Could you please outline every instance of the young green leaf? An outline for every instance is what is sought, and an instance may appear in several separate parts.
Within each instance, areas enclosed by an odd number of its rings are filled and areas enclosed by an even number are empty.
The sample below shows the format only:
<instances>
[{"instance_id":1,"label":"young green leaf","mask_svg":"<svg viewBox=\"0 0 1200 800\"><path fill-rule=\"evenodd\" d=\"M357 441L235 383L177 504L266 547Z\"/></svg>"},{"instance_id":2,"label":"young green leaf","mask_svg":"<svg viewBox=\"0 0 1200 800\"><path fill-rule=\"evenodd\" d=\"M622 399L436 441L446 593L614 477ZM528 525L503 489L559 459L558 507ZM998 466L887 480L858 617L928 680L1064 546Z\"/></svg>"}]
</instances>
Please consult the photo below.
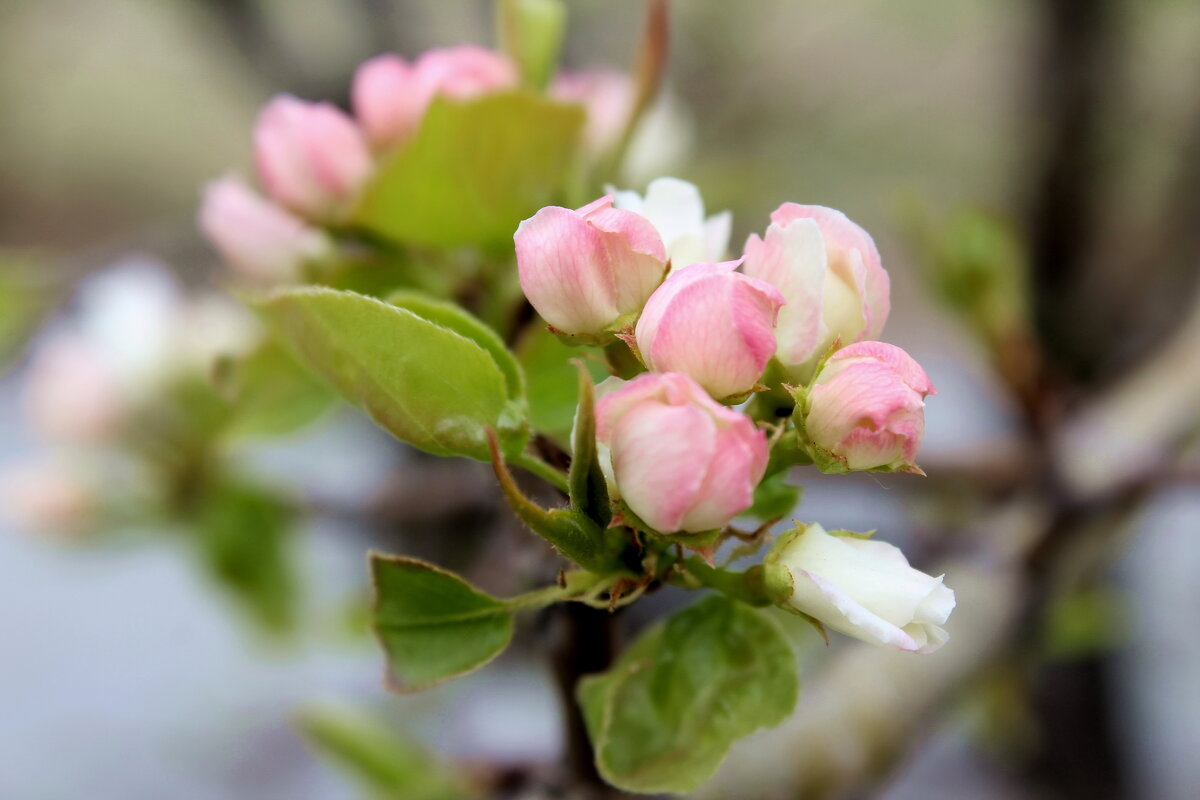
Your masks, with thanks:
<instances>
[{"instance_id":1,"label":"young green leaf","mask_svg":"<svg viewBox=\"0 0 1200 800\"><path fill-rule=\"evenodd\" d=\"M490 351L459 332L407 310L369 297L317 287L278 290L257 305L274 332L300 359L393 435L433 455L459 455L488 461L487 428L496 429L506 454L520 453L528 437L522 404L511 400L507 378Z\"/></svg>"},{"instance_id":2,"label":"young green leaf","mask_svg":"<svg viewBox=\"0 0 1200 800\"><path fill-rule=\"evenodd\" d=\"M568 346L545 328L545 324L538 321L529 326L516 345L515 354L528 380L529 417L532 428L564 445L569 444L577 403L578 375L569 362L574 358L582 361L595 382L602 380L609 375L598 359L586 358L593 351L589 348Z\"/></svg>"},{"instance_id":3,"label":"young green leaf","mask_svg":"<svg viewBox=\"0 0 1200 800\"><path fill-rule=\"evenodd\" d=\"M797 666L791 647L769 618L749 607L716 595L701 600L642 637L608 672L582 680L578 692L602 777L625 791L645 793L683 793L695 790L713 774L733 742L757 729L778 724L789 715L798 697Z\"/></svg>"},{"instance_id":4,"label":"young green leaf","mask_svg":"<svg viewBox=\"0 0 1200 800\"><path fill-rule=\"evenodd\" d=\"M497 333L481 321L454 303L436 299L418 292L402 290L390 294L386 300L391 304L408 310L425 319L449 329L473 341L488 352L504 375L510 399L523 402L526 390L524 373L514 356Z\"/></svg>"},{"instance_id":5,"label":"young green leaf","mask_svg":"<svg viewBox=\"0 0 1200 800\"><path fill-rule=\"evenodd\" d=\"M301 365L275 340L267 340L244 358L230 365L229 372L218 388L228 397L232 407L230 419L224 434L231 437L250 436L280 436L294 431L317 419L335 404L336 397L327 386Z\"/></svg>"},{"instance_id":6,"label":"young green leaf","mask_svg":"<svg viewBox=\"0 0 1200 800\"><path fill-rule=\"evenodd\" d=\"M287 539L292 521L291 511L276 497L263 489L226 480L210 487L200 499L195 511L196 539L203 560L210 572L259 626L271 632L287 632L295 622L297 584L287 547Z\"/></svg>"},{"instance_id":7,"label":"young green leaf","mask_svg":"<svg viewBox=\"0 0 1200 800\"><path fill-rule=\"evenodd\" d=\"M343 770L372 797L382 800L465 800L473 795L460 776L452 771L449 765L440 763L424 747L398 734L373 716L353 708L326 705L304 708L297 717L296 724L305 739L316 752Z\"/></svg>"},{"instance_id":8,"label":"young green leaf","mask_svg":"<svg viewBox=\"0 0 1200 800\"><path fill-rule=\"evenodd\" d=\"M513 617L505 603L475 588L459 576L417 559L372 553L370 559L374 596L372 611L373 628L388 660L386 676L389 688L401 692L417 691L477 669L496 657L508 645L513 633Z\"/></svg>"},{"instance_id":9,"label":"young green leaf","mask_svg":"<svg viewBox=\"0 0 1200 800\"><path fill-rule=\"evenodd\" d=\"M431 246L492 245L507 244L520 221L559 198L573 163L583 119L582 107L559 103L533 92L525 90L490 94L461 102L439 97L431 105L414 137L381 166L365 189L349 222L399 242Z\"/></svg>"}]
</instances>

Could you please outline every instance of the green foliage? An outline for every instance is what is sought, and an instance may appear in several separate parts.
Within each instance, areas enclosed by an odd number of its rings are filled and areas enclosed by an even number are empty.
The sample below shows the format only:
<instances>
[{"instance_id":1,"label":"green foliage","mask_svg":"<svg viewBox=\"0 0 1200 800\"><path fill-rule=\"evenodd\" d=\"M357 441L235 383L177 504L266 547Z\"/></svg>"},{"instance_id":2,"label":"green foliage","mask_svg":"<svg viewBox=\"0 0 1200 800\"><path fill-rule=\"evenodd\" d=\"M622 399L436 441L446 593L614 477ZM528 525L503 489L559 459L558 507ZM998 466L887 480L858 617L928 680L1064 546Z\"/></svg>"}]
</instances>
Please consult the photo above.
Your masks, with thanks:
<instances>
[{"instance_id":1,"label":"green foliage","mask_svg":"<svg viewBox=\"0 0 1200 800\"><path fill-rule=\"evenodd\" d=\"M38 270L23 257L0 252L0 368L4 367L23 345L27 337L52 304L59 291L46 280L44 270Z\"/></svg>"},{"instance_id":2,"label":"green foliage","mask_svg":"<svg viewBox=\"0 0 1200 800\"><path fill-rule=\"evenodd\" d=\"M544 89L552 76L556 66L565 26L566 10L561 0L501 0L496 5L502 49L518 63L524 84L538 90Z\"/></svg>"},{"instance_id":3,"label":"green foliage","mask_svg":"<svg viewBox=\"0 0 1200 800\"><path fill-rule=\"evenodd\" d=\"M231 416L225 433L230 436L278 436L290 433L312 422L333 406L337 398L327 386L301 365L275 340L267 340L244 358L220 370L218 376L219 387L230 403Z\"/></svg>"},{"instance_id":4,"label":"green foliage","mask_svg":"<svg viewBox=\"0 0 1200 800\"><path fill-rule=\"evenodd\" d=\"M744 514L763 521L785 517L792 512L799 503L803 492L803 488L787 483L788 472L784 470L768 476L755 488L752 506Z\"/></svg>"},{"instance_id":5,"label":"green foliage","mask_svg":"<svg viewBox=\"0 0 1200 800\"><path fill-rule=\"evenodd\" d=\"M373 716L350 708L323 705L305 708L296 719L297 727L313 749L346 772L362 787L365 796L374 800L464 800L471 795L465 783L445 765L436 760L424 747L399 735Z\"/></svg>"},{"instance_id":6,"label":"green foliage","mask_svg":"<svg viewBox=\"0 0 1200 800\"><path fill-rule=\"evenodd\" d=\"M306 364L393 435L434 455L459 455L488 461L487 428L497 430L504 453L519 454L529 436L522 403L513 395L511 367L507 377L490 350L452 328L400 307L352 293L312 287L280 290L256 305L279 338ZM457 311L453 324L460 330L473 326L477 335L484 326ZM451 314L439 312L438 319L448 323Z\"/></svg>"},{"instance_id":7,"label":"green foliage","mask_svg":"<svg viewBox=\"0 0 1200 800\"><path fill-rule=\"evenodd\" d=\"M513 635L513 618L506 603L481 592L456 575L417 559L373 553L370 561L374 588L373 627L388 659L387 677L390 688L403 692L417 691L480 668L505 649Z\"/></svg>"},{"instance_id":8,"label":"green foliage","mask_svg":"<svg viewBox=\"0 0 1200 800\"><path fill-rule=\"evenodd\" d=\"M709 596L642 636L608 672L583 679L578 692L603 778L623 790L646 793L683 793L697 789L713 774L733 742L759 728L777 725L789 715L799 694L795 653L771 620L751 608L719 596Z\"/></svg>"},{"instance_id":9,"label":"green foliage","mask_svg":"<svg viewBox=\"0 0 1200 800\"><path fill-rule=\"evenodd\" d=\"M558 103L536 93L524 90L489 94L465 102L436 98L413 138L382 165L364 191L349 223L407 245L498 247L509 243L519 222L560 197L572 169L584 115L581 107Z\"/></svg>"},{"instance_id":10,"label":"green foliage","mask_svg":"<svg viewBox=\"0 0 1200 800\"><path fill-rule=\"evenodd\" d=\"M578 375L570 360L576 357L582 361L595 382L609 376L602 363L587 356L595 351L588 348L568 346L546 329L544 324L539 321L530 325L516 346L516 355L523 368L528 381L529 419L534 429L563 445L569 442L576 409L579 382Z\"/></svg>"},{"instance_id":11,"label":"green foliage","mask_svg":"<svg viewBox=\"0 0 1200 800\"><path fill-rule=\"evenodd\" d=\"M276 496L260 488L224 480L207 488L195 512L196 537L203 560L214 577L264 629L283 633L294 626L297 601L297 583L288 552L288 537L293 521L291 510Z\"/></svg>"},{"instance_id":12,"label":"green foliage","mask_svg":"<svg viewBox=\"0 0 1200 800\"><path fill-rule=\"evenodd\" d=\"M409 310L421 317L451 330L471 340L489 353L505 377L508 396L513 400L524 403L526 390L524 373L511 352L497 333L456 304L431 298L421 293L409 291L398 291L389 295L387 301L393 305Z\"/></svg>"}]
</instances>

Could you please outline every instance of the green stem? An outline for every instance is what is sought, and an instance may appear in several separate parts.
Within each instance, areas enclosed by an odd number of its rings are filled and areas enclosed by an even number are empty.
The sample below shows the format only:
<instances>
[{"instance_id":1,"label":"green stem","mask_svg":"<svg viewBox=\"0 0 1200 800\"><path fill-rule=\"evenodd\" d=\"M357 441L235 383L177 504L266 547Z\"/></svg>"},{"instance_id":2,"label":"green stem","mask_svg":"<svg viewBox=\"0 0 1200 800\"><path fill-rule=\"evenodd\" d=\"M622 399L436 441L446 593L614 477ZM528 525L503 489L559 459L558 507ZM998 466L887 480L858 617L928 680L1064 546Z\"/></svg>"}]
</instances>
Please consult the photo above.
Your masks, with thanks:
<instances>
[{"instance_id":1,"label":"green stem","mask_svg":"<svg viewBox=\"0 0 1200 800\"><path fill-rule=\"evenodd\" d=\"M690 588L706 587L717 590L730 597L753 606L766 606L774 604L775 599L768 591L764 581L763 569L760 565L743 572L729 571L713 567L700 558L693 555L684 560L685 572L671 580L675 583Z\"/></svg>"},{"instance_id":2,"label":"green stem","mask_svg":"<svg viewBox=\"0 0 1200 800\"><path fill-rule=\"evenodd\" d=\"M511 463L541 478L564 493L569 491L568 476L531 453L522 453L511 459Z\"/></svg>"},{"instance_id":3,"label":"green stem","mask_svg":"<svg viewBox=\"0 0 1200 800\"><path fill-rule=\"evenodd\" d=\"M590 572L577 570L564 574L564 585L553 585L534 590L505 600L505 605L512 611L535 609L542 608L561 601L574 599L586 593L602 583L607 578Z\"/></svg>"}]
</instances>

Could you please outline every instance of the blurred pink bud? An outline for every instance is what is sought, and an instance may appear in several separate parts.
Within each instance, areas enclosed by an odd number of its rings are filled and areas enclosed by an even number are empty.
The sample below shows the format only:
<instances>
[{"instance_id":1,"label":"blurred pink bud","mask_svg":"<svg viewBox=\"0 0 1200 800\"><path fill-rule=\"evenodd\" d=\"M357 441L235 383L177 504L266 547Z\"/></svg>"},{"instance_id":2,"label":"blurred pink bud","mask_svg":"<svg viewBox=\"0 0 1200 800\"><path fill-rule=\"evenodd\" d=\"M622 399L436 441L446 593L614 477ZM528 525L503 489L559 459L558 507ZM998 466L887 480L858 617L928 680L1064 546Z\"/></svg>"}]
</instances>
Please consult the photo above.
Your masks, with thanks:
<instances>
[{"instance_id":1,"label":"blurred pink bud","mask_svg":"<svg viewBox=\"0 0 1200 800\"><path fill-rule=\"evenodd\" d=\"M325 233L310 226L295 216L261 197L237 177L227 176L211 183L206 187L199 217L200 228L229 264L246 278L268 284L298 280L304 262L317 259L329 252L332 245Z\"/></svg>"},{"instance_id":2,"label":"blurred pink bud","mask_svg":"<svg viewBox=\"0 0 1200 800\"><path fill-rule=\"evenodd\" d=\"M127 409L119 377L113 373L105 354L77 335L64 333L52 339L38 349L31 362L24 394L24 402L27 416L41 434L54 441L73 443L95 443L112 437L123 424Z\"/></svg>"},{"instance_id":3,"label":"blurred pink bud","mask_svg":"<svg viewBox=\"0 0 1200 800\"><path fill-rule=\"evenodd\" d=\"M362 63L356 71L352 85L352 104L355 116L372 146L377 149L384 149L398 144L407 138L418 125L428 99L422 97L415 69L398 54L383 54Z\"/></svg>"},{"instance_id":4,"label":"blurred pink bud","mask_svg":"<svg viewBox=\"0 0 1200 800\"><path fill-rule=\"evenodd\" d=\"M435 96L443 96L457 100L464 100L497 90L516 87L519 81L518 71L514 63L507 56L485 48L473 45L462 45L454 47L428 50L420 56L415 65L418 80L427 103Z\"/></svg>"},{"instance_id":5,"label":"blurred pink bud","mask_svg":"<svg viewBox=\"0 0 1200 800\"><path fill-rule=\"evenodd\" d=\"M654 225L635 213L613 208L613 198L607 195L577 210L548 206L520 224L514 236L520 284L527 298L544 320L559 331L570 334L595 335L603 333L624 316L637 313L662 280L666 269L666 252Z\"/></svg>"},{"instance_id":6,"label":"blurred pink bud","mask_svg":"<svg viewBox=\"0 0 1200 800\"><path fill-rule=\"evenodd\" d=\"M712 400L696 382L681 373L646 373L601 398L596 407L597 438L602 450L607 449L618 494L635 514L659 532L698 532L722 528L751 504L754 489L764 473L768 455L765 435L749 418Z\"/></svg>"},{"instance_id":7,"label":"blurred pink bud","mask_svg":"<svg viewBox=\"0 0 1200 800\"><path fill-rule=\"evenodd\" d=\"M901 348L881 342L868 341L854 344L835 352L817 374L808 395L808 410L804 425L809 439L833 463L849 470L877 469L919 471L913 464L924 430L924 397L936 392L922 368Z\"/></svg>"},{"instance_id":8,"label":"blurred pink bud","mask_svg":"<svg viewBox=\"0 0 1200 800\"><path fill-rule=\"evenodd\" d=\"M837 339L843 344L876 338L881 334L889 312L889 278L881 263L880 256L869 234L838 211L823 207L784 203L771 216L772 221L763 239L752 234L745 245L745 273L775 285L789 302L780 314L777 335L779 345L777 357L794 379L807 380L813 365Z\"/></svg>"},{"instance_id":9,"label":"blurred pink bud","mask_svg":"<svg viewBox=\"0 0 1200 800\"><path fill-rule=\"evenodd\" d=\"M635 97L633 82L628 74L612 69L595 69L575 72L562 72L554 80L549 90L550 96L563 101L577 103L583 106L586 114L584 130L584 143L586 150L594 155L605 154L616 146L629 118Z\"/></svg>"},{"instance_id":10,"label":"blurred pink bud","mask_svg":"<svg viewBox=\"0 0 1200 800\"><path fill-rule=\"evenodd\" d=\"M356 117L372 146L378 150L396 146L412 136L434 97L443 96L455 100L466 100L494 91L516 87L520 78L515 64L506 56L478 46L464 45L457 47L429 50L411 64L397 54L383 54L361 64L355 74L352 89L352 103Z\"/></svg>"},{"instance_id":11,"label":"blurred pink bud","mask_svg":"<svg viewBox=\"0 0 1200 800\"><path fill-rule=\"evenodd\" d=\"M98 500L94 488L83 481L72 471L52 462L36 462L12 467L0 474L0 510L31 533L62 534L78 533L91 522L98 510Z\"/></svg>"},{"instance_id":12,"label":"blurred pink bud","mask_svg":"<svg viewBox=\"0 0 1200 800\"><path fill-rule=\"evenodd\" d=\"M347 210L371 172L372 163L365 139L356 124L339 109L329 103L309 103L288 95L278 95L270 101L259 115L255 132L256 165L261 182L268 196L285 207L309 219L325 221L335 220Z\"/></svg>"},{"instance_id":13,"label":"blurred pink bud","mask_svg":"<svg viewBox=\"0 0 1200 800\"><path fill-rule=\"evenodd\" d=\"M690 376L717 399L740 397L752 390L777 347L773 329L784 298L773 286L735 271L740 261L706 264L696 264L674 272L650 297L636 326L637 345L647 366L658 372L681 372Z\"/></svg>"}]
</instances>

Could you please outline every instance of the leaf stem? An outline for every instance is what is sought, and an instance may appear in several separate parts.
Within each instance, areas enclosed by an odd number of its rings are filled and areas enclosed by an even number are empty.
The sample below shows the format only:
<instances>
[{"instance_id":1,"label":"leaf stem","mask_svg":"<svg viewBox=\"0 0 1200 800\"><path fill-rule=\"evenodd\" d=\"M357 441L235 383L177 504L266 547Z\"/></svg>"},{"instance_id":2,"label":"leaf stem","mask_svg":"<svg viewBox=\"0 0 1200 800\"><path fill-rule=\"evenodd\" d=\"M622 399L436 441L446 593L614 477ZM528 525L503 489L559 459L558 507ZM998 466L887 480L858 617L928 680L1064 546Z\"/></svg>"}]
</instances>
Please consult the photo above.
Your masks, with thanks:
<instances>
[{"instance_id":1,"label":"leaf stem","mask_svg":"<svg viewBox=\"0 0 1200 800\"><path fill-rule=\"evenodd\" d=\"M523 452L510 460L512 464L521 468L541 478L556 488L565 493L569 491L568 479L566 475L551 465L532 454Z\"/></svg>"},{"instance_id":2,"label":"leaf stem","mask_svg":"<svg viewBox=\"0 0 1200 800\"><path fill-rule=\"evenodd\" d=\"M684 560L684 572L672 578L671 582L689 588L707 587L719 591L728 596L752 606L765 606L774 604L774 599L764 583L763 567L755 566L743 572L728 571L711 566L699 557L691 556Z\"/></svg>"}]
</instances>

